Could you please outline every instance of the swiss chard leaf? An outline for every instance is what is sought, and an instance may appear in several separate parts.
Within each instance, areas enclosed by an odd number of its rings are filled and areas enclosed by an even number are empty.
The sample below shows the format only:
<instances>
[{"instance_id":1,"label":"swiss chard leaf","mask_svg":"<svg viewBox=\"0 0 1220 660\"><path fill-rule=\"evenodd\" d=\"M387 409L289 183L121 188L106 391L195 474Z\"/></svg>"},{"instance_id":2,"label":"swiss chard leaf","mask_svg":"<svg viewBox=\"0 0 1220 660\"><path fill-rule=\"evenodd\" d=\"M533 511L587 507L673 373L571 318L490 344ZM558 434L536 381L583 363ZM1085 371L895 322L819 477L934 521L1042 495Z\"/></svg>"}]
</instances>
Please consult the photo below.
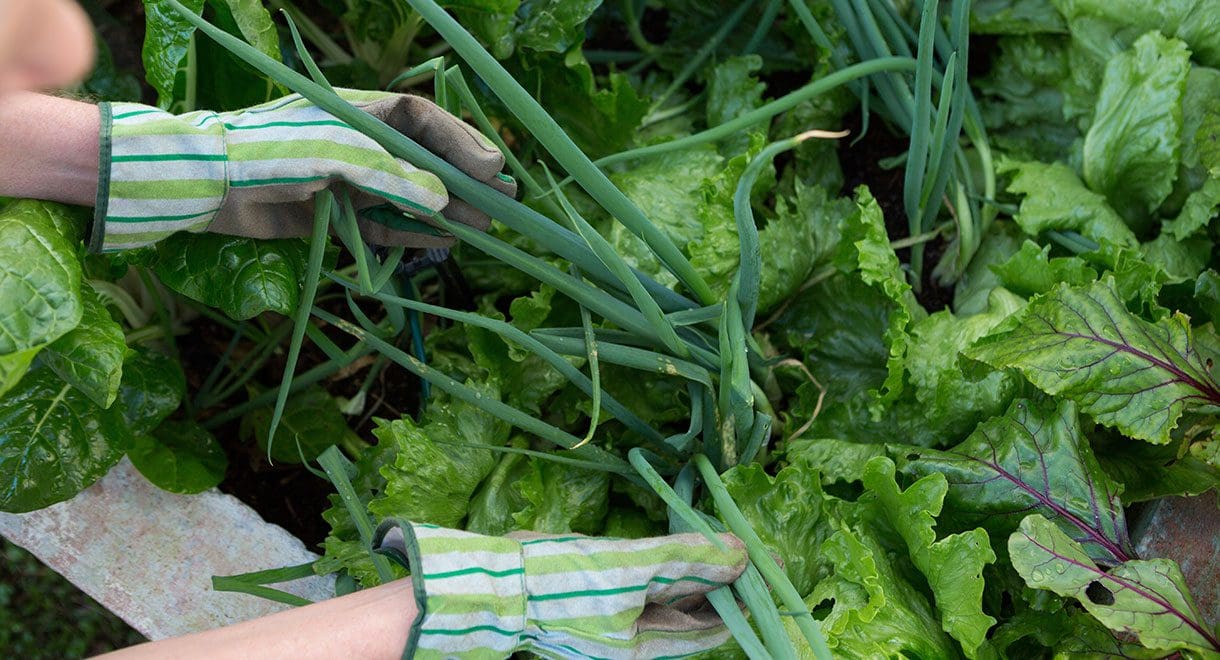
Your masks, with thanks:
<instances>
[{"instance_id":1,"label":"swiss chard leaf","mask_svg":"<svg viewBox=\"0 0 1220 660\"><path fill-rule=\"evenodd\" d=\"M873 514L887 520L904 540L912 563L926 577L941 615L943 629L960 643L968 657L976 657L985 641L988 630L997 621L982 612L982 599L984 588L983 567L996 559L986 531L979 528L937 539L935 518L940 514L949 485L943 475L934 474L921 478L904 491L900 490L895 478L895 465L887 458L880 457L869 460L863 474L863 483L874 499Z\"/></svg>"},{"instance_id":2,"label":"swiss chard leaf","mask_svg":"<svg viewBox=\"0 0 1220 660\"><path fill-rule=\"evenodd\" d=\"M76 255L75 239L64 232L71 224L64 207L40 202L18 201L4 207L0 214L0 262L5 265L0 271L0 395L16 385L38 352L77 326L82 318L81 288L82 270Z\"/></svg>"},{"instance_id":3,"label":"swiss chard leaf","mask_svg":"<svg viewBox=\"0 0 1220 660\"><path fill-rule=\"evenodd\" d=\"M80 324L70 332L56 340L42 352L41 358L46 365L101 407L107 408L115 401L120 387L123 363L128 351L122 327L112 319L108 310L90 286L84 286L81 290L83 314Z\"/></svg>"},{"instance_id":4,"label":"swiss chard leaf","mask_svg":"<svg viewBox=\"0 0 1220 660\"><path fill-rule=\"evenodd\" d=\"M197 424L170 420L164 423L151 434L136 437L132 446L128 451L128 456L137 469L153 484L166 491L183 494L199 493L218 485L223 479L227 465L227 458L219 442L206 430Z\"/></svg>"},{"instance_id":5,"label":"swiss chard leaf","mask_svg":"<svg viewBox=\"0 0 1220 660\"><path fill-rule=\"evenodd\" d=\"M1164 201L1172 190L1181 153L1182 99L1190 66L1189 52L1183 42L1152 32L1138 39L1131 49L1110 60L1107 64L1091 126L1083 141L1083 176L1091 189L1104 193L1115 209L1141 232L1149 228L1149 214Z\"/></svg>"},{"instance_id":6,"label":"swiss chard leaf","mask_svg":"<svg viewBox=\"0 0 1220 660\"><path fill-rule=\"evenodd\" d=\"M17 513L37 510L72 497L104 475L121 457L132 440L131 432L117 406L106 409L99 407L49 369L39 369L27 374L7 396L0 400L0 510Z\"/></svg>"},{"instance_id":7,"label":"swiss chard leaf","mask_svg":"<svg viewBox=\"0 0 1220 660\"><path fill-rule=\"evenodd\" d=\"M1206 652L1219 652L1220 646L1215 631L1209 629L1188 591L1177 563L1163 559L1127 561L1107 572L1097 566L1083 549L1052 523L1035 513L1024 519L1019 528L1009 539L1009 552L1015 568L1031 587L1050 590L1062 596L1074 598L1088 611L1113 630L1136 635L1145 647L1167 650L1191 649Z\"/></svg>"},{"instance_id":8,"label":"swiss chard leaf","mask_svg":"<svg viewBox=\"0 0 1220 660\"><path fill-rule=\"evenodd\" d=\"M1120 487L1102 470L1080 428L1076 405L1066 401L1056 405L1020 400L1015 402L1006 414L983 423L966 441L948 451L894 449L908 455L902 470L920 477L941 474L948 480L947 515L961 529L981 525L998 538L1005 538L1019 525L1020 517L1034 510L1044 515L1083 547L1091 558L1111 566L1134 556L1119 495Z\"/></svg>"},{"instance_id":9,"label":"swiss chard leaf","mask_svg":"<svg viewBox=\"0 0 1220 660\"><path fill-rule=\"evenodd\" d=\"M1069 397L1096 420L1130 436L1158 444L1169 443L1172 429L1187 406L1220 403L1220 387L1193 345L1188 320L1179 313L1153 324L1130 313L1118 296L1112 276L1087 286L1074 288L1063 284L1050 293L1033 300L1013 327L983 339L966 354L997 368L1015 367L1045 393Z\"/></svg>"},{"instance_id":10,"label":"swiss chard leaf","mask_svg":"<svg viewBox=\"0 0 1220 660\"><path fill-rule=\"evenodd\" d=\"M308 243L295 239L261 240L215 234L192 234L181 232L157 244L149 264L164 284L181 294L210 306L218 308L233 319L245 320L269 310L290 316L297 305L308 257Z\"/></svg>"}]
</instances>

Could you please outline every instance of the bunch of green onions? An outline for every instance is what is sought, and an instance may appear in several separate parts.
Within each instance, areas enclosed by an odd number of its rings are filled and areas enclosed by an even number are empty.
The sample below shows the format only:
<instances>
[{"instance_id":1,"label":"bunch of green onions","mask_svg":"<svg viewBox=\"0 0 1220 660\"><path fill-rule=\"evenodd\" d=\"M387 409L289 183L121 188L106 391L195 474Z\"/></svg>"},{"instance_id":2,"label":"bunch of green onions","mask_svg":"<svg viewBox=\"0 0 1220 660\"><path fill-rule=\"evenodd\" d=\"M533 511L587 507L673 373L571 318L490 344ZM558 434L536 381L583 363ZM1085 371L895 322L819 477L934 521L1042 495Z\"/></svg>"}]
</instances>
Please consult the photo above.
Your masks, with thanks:
<instances>
[{"instance_id":1,"label":"bunch of green onions","mask_svg":"<svg viewBox=\"0 0 1220 660\"><path fill-rule=\"evenodd\" d=\"M874 74L916 73L917 84L931 84L930 54L879 57L839 70L734 120L691 136L591 161L547 113L474 38L432 0L408 0L416 12L439 33L570 177L614 218L643 241L688 294L676 293L631 268L575 209L551 178L558 219L550 218L482 184L336 94L313 61L290 19L294 41L311 79L278 62L184 8L178 0L166 0L169 6L240 59L377 141L385 150L439 176L449 191L568 262L567 271L492 236L436 215L431 221L461 241L559 291L581 306L582 326L524 331L507 322L415 300L392 278L405 252L399 247L380 259L362 242L350 200L323 192L317 198L309 265L281 387L250 405L266 405L274 395L273 434L289 394L318 379L315 370L297 377L294 369L306 335L338 365L374 351L441 390L566 451L565 456L539 455L617 474L654 489L669 505L672 531L699 531L711 538L726 527L746 542L752 565L737 583L712 594L711 600L751 658L794 658L798 655L781 617L793 617L808 646L818 658L829 658L827 645L807 606L728 494L718 473L737 464L755 461L771 435L772 412L759 384L767 377L768 364L751 338L761 277L761 254L749 194L761 170L778 154L817 134L809 133L770 144L749 163L736 189L734 207L741 248L740 265L728 296L721 302L683 254L602 171L607 165L723 139L843 84L855 84ZM489 330L534 353L593 400L589 433L583 438L472 389L396 346L395 336L406 329L411 314L429 314ZM600 387L599 363L609 363L684 380L692 401L689 429L674 436L661 433ZM544 189L504 145L475 100L458 67L445 68L439 59L405 73L434 69L439 103L454 112L466 109L485 133L501 147L514 174L535 192ZM640 445L621 457L592 443L602 408L640 438ZM371 534L371 522L348 484L341 455L331 450L319 461L350 507L362 537ZM325 248L331 228L356 259L356 279L323 270ZM343 287L354 320L346 320L313 305L323 277ZM311 315L354 337L357 347L344 351L309 323ZM262 585L273 574L259 574L217 585L267 595ZM716 505L721 521L692 508L699 479ZM377 324L356 305L356 296L377 301L386 309L386 319ZM564 356L584 357L589 368L587 375ZM953 90L953 68L944 77L941 90ZM806 9L797 11L808 28L817 29ZM594 328L594 316L609 322L618 329ZM745 603L753 625L736 603ZM436 231L420 222L416 230ZM956 132L936 129L936 137Z\"/></svg>"}]
</instances>

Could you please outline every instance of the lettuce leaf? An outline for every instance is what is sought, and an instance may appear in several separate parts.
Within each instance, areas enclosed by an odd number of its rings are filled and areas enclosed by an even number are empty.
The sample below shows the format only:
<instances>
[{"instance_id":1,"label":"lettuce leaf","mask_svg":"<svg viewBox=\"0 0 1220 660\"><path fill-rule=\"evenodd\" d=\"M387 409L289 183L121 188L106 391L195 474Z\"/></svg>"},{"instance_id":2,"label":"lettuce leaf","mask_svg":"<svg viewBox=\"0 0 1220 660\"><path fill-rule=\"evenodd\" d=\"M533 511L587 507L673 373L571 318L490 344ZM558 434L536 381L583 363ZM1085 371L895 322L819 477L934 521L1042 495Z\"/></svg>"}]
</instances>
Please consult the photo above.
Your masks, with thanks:
<instances>
[{"instance_id":1,"label":"lettuce leaf","mask_svg":"<svg viewBox=\"0 0 1220 660\"><path fill-rule=\"evenodd\" d=\"M986 531L979 528L937 539L935 518L941 513L948 485L944 475L934 474L921 478L905 490L900 490L895 478L895 465L888 458L878 457L867 462L863 474L863 482L873 498L872 513L892 525L906 545L909 556L915 566L927 579L941 615L943 629L960 643L968 657L977 657L989 629L997 620L982 612L982 597L984 589L983 567L996 559Z\"/></svg>"},{"instance_id":2,"label":"lettuce leaf","mask_svg":"<svg viewBox=\"0 0 1220 660\"><path fill-rule=\"evenodd\" d=\"M1170 195L1178 172L1183 127L1182 106L1190 64L1190 54L1185 44L1153 32L1138 38L1133 47L1107 62L1091 126L1084 140L1082 162L1084 179L1092 190L1103 193L1138 234L1152 226L1150 214Z\"/></svg>"}]
</instances>

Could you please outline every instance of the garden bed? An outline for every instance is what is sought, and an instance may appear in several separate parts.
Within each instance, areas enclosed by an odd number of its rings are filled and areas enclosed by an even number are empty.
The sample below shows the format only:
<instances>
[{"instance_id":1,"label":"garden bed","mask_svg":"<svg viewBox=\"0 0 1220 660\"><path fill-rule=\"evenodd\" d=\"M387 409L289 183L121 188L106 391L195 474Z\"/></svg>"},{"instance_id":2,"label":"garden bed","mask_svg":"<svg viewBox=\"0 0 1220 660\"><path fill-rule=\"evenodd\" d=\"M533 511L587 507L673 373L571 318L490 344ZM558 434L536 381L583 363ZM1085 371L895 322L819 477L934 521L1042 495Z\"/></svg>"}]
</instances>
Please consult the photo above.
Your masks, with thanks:
<instances>
[{"instance_id":1,"label":"garden bed","mask_svg":"<svg viewBox=\"0 0 1220 660\"><path fill-rule=\"evenodd\" d=\"M199 597L212 575L310 563L272 577L312 573L310 596L378 584L392 575L370 558L366 526L390 515L493 535L518 530L636 537L682 531L698 520L746 538L758 583L736 587L749 606L720 612L749 654L870 656L883 652L933 657L1218 652L1213 589L1214 551L1169 552L1174 507L1213 523L1220 421L1220 311L1214 221L1220 201L1218 44L1191 25L1190 0L1165 4L1180 23L1094 2L856 3L843 0L742 3L635 2L465 3L443 9L430 2L266 3L289 10L303 41L257 3L203 2L205 24L172 0L147 0L146 85L104 66L84 88L98 98L139 98L173 110L236 110L295 91L439 178L452 193L497 218L487 233L432 217L458 243L443 266L406 267L418 253L365 245L343 191L318 197L312 242L180 234L140 251L77 258L76 210L17 201L0 210L0 257L18 226L66 248L51 256L77 279L37 283L78 315L0 349L0 469L13 472L2 508L32 517L5 532L52 545L37 554L55 565L59 539L83 545L61 512L76 505L96 528L106 492L141 510L211 507L259 514L241 523L220 515L196 543L245 564L201 558L170 580ZM521 192L511 200L346 104L328 85L426 93L497 141ZM259 519L284 527L278 545L226 555L226 530ZM134 573L89 588L111 546L71 559L87 589L148 589ZM86 342L113 347L102 383L64 366ZM58 464L15 460L18 437L39 437L55 431ZM101 2L117 34L141 13L135 3ZM192 539L183 529L148 528L148 539ZM247 579L224 584L296 603ZM226 616L194 602L176 604L216 623ZM252 596L209 593L227 606ZM149 523L116 519L112 533ZM71 427L61 408L90 423Z\"/></svg>"}]
</instances>

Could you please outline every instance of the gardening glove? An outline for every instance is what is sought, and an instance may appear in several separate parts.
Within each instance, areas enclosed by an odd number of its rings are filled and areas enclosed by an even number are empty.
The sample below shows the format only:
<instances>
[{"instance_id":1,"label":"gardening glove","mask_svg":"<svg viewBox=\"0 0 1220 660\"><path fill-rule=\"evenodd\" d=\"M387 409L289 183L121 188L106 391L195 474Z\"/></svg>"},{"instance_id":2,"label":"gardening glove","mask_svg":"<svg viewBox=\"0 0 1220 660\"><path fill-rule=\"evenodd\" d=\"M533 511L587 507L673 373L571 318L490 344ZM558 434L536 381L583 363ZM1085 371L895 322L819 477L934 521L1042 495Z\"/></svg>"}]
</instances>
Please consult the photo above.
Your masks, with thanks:
<instances>
[{"instance_id":1,"label":"gardening glove","mask_svg":"<svg viewBox=\"0 0 1220 660\"><path fill-rule=\"evenodd\" d=\"M258 238L304 237L311 234L314 194L324 189L347 189L357 210L389 204L424 221L443 209L444 217L485 231L491 219L458 199L451 200L438 177L388 153L376 142L296 94L249 109L230 113L194 112L178 116L147 106L127 103L102 104L101 164L97 206L89 245L92 251L112 251L149 245L178 231L210 232ZM500 172L505 160L499 150L476 130L423 97L337 89L341 97L383 121L473 177L512 197L517 192L513 180ZM362 217L359 221L364 239L373 244L429 248L451 245L454 239L439 232L420 233L398 230Z\"/></svg>"},{"instance_id":2,"label":"gardening glove","mask_svg":"<svg viewBox=\"0 0 1220 660\"><path fill-rule=\"evenodd\" d=\"M381 523L373 546L411 570L419 613L413 622L404 656L427 660L453 657L500 659L521 650L549 658L596 657L612 659L674 657L709 650L727 641L730 633L705 597L707 593L737 580L748 562L742 542L729 534L719 536L726 549L718 549L701 534L688 534L636 540L594 538L577 535L512 538L491 537L394 519Z\"/></svg>"}]
</instances>

